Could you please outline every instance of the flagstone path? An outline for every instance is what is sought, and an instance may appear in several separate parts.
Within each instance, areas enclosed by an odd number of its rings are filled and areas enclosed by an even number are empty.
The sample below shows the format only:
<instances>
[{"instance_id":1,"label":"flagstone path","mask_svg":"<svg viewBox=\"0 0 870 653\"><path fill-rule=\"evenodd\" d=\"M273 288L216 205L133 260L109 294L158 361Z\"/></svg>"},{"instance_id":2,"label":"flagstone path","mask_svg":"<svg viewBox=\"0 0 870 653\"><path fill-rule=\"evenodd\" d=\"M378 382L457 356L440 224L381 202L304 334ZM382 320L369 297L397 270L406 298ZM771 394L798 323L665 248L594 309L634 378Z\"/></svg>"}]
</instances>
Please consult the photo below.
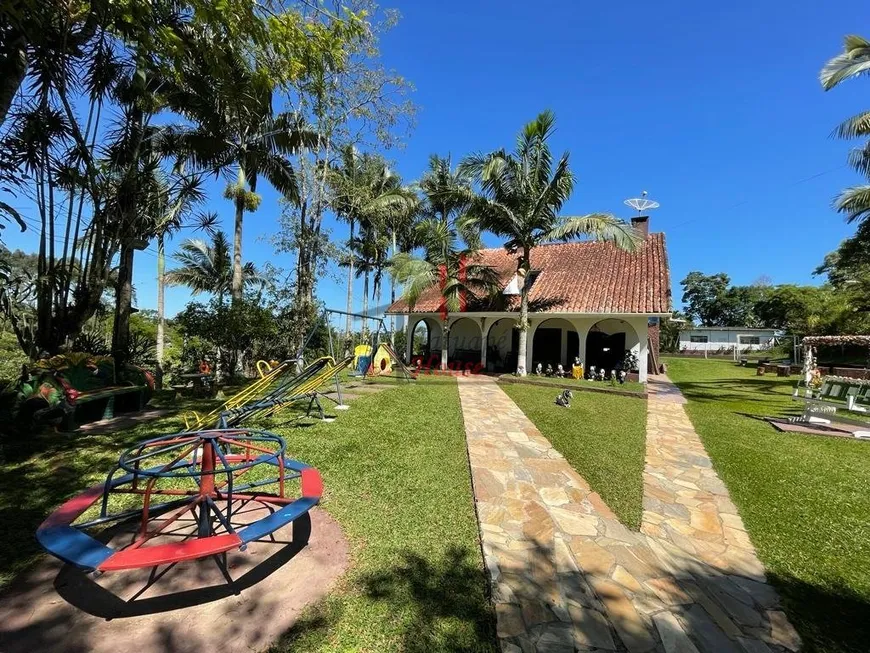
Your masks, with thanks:
<instances>
[{"instance_id":1,"label":"flagstone path","mask_svg":"<svg viewBox=\"0 0 870 653\"><path fill-rule=\"evenodd\" d=\"M647 461L644 477L645 509L641 534L628 530L491 378L479 376L458 379L485 563L490 578L501 646L506 653L529 652L617 651L673 653L795 651L800 640L786 618L732 506L680 404L679 391L663 378L650 392Z\"/></svg>"}]
</instances>

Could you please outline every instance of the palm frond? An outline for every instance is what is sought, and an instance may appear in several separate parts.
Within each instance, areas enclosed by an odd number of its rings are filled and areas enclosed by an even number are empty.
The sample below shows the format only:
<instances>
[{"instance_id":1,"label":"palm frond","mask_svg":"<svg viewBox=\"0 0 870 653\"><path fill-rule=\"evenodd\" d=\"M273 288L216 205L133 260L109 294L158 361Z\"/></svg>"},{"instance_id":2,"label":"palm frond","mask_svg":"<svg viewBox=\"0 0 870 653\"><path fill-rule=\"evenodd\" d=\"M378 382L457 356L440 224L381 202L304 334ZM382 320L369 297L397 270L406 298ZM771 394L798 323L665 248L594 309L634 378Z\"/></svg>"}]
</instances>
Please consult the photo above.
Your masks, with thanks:
<instances>
[{"instance_id":1,"label":"palm frond","mask_svg":"<svg viewBox=\"0 0 870 653\"><path fill-rule=\"evenodd\" d=\"M635 251L642 241L641 237L631 225L609 214L599 214L571 217L562 217L553 228L540 234L539 242L567 241L584 236L599 240L611 242L620 248L629 251Z\"/></svg>"},{"instance_id":2,"label":"palm frond","mask_svg":"<svg viewBox=\"0 0 870 653\"><path fill-rule=\"evenodd\" d=\"M845 38L844 51L827 62L820 73L820 81L825 91L831 89L846 79L867 74L870 70L870 41L856 35L850 35Z\"/></svg>"},{"instance_id":3,"label":"palm frond","mask_svg":"<svg viewBox=\"0 0 870 653\"><path fill-rule=\"evenodd\" d=\"M865 111L843 121L836 129L834 133L838 138L847 139L870 136L870 111Z\"/></svg>"},{"instance_id":4,"label":"palm frond","mask_svg":"<svg viewBox=\"0 0 870 653\"><path fill-rule=\"evenodd\" d=\"M834 206L837 211L846 215L846 220L851 223L856 221L863 222L870 218L870 185L862 185L848 188L844 190L834 202Z\"/></svg>"}]
</instances>

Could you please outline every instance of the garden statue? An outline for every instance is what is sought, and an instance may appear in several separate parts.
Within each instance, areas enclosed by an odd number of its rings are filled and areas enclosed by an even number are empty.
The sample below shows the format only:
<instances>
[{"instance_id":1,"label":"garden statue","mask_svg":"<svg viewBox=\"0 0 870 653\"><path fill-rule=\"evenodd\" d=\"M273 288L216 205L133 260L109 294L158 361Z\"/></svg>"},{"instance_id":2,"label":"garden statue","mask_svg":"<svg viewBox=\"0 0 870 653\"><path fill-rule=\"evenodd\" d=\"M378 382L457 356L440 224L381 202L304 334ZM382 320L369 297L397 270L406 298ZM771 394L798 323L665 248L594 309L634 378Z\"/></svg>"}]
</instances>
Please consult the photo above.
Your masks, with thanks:
<instances>
[{"instance_id":1,"label":"garden statue","mask_svg":"<svg viewBox=\"0 0 870 653\"><path fill-rule=\"evenodd\" d=\"M578 355L574 360L574 363L572 367L572 377L579 380L583 378L584 374L583 366Z\"/></svg>"},{"instance_id":2,"label":"garden statue","mask_svg":"<svg viewBox=\"0 0 870 653\"><path fill-rule=\"evenodd\" d=\"M557 396L555 401L556 405L567 408L570 408L570 401L573 397L571 390L566 389Z\"/></svg>"},{"instance_id":3,"label":"garden statue","mask_svg":"<svg viewBox=\"0 0 870 653\"><path fill-rule=\"evenodd\" d=\"M542 374L542 364L540 363L539 362L536 366L535 370L535 374L539 376Z\"/></svg>"},{"instance_id":4,"label":"garden statue","mask_svg":"<svg viewBox=\"0 0 870 653\"><path fill-rule=\"evenodd\" d=\"M604 381L605 379L605 369L601 368L598 373L598 380L600 381Z\"/></svg>"},{"instance_id":5,"label":"garden statue","mask_svg":"<svg viewBox=\"0 0 870 653\"><path fill-rule=\"evenodd\" d=\"M565 375L564 369L562 363L558 364L556 372L556 376L563 378Z\"/></svg>"},{"instance_id":6,"label":"garden statue","mask_svg":"<svg viewBox=\"0 0 870 653\"><path fill-rule=\"evenodd\" d=\"M609 379L612 381L615 381L617 377L617 373L615 369L612 369L610 375Z\"/></svg>"},{"instance_id":7,"label":"garden statue","mask_svg":"<svg viewBox=\"0 0 870 653\"><path fill-rule=\"evenodd\" d=\"M596 368L594 365L589 367L589 379L594 381L597 377L596 376Z\"/></svg>"},{"instance_id":8,"label":"garden statue","mask_svg":"<svg viewBox=\"0 0 870 653\"><path fill-rule=\"evenodd\" d=\"M618 380L621 385L625 383L627 374L625 370L619 370Z\"/></svg>"},{"instance_id":9,"label":"garden statue","mask_svg":"<svg viewBox=\"0 0 870 653\"><path fill-rule=\"evenodd\" d=\"M554 371L551 363L548 363L545 373L547 377L551 377L554 375Z\"/></svg>"}]
</instances>

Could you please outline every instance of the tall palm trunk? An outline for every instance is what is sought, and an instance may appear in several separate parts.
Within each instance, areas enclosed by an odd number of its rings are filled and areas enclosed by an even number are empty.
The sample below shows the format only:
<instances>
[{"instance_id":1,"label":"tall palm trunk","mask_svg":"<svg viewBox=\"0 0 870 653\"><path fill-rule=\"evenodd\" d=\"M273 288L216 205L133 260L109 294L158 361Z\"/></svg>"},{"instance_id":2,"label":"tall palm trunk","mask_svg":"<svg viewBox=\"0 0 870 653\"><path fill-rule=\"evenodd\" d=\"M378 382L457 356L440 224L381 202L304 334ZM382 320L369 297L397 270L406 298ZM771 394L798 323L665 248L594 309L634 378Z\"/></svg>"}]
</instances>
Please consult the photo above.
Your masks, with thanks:
<instances>
[{"instance_id":1,"label":"tall palm trunk","mask_svg":"<svg viewBox=\"0 0 870 653\"><path fill-rule=\"evenodd\" d=\"M242 235L245 204L245 188L246 178L244 168L239 165L235 201L234 247L233 256L232 285L231 290L232 302L235 304L242 299L243 280L242 275Z\"/></svg>"},{"instance_id":2,"label":"tall palm trunk","mask_svg":"<svg viewBox=\"0 0 870 653\"><path fill-rule=\"evenodd\" d=\"M347 294L346 311L348 314L346 317L346 327L345 332L346 338L349 338L352 330L352 316L349 314L353 312L353 290L354 268L354 261L352 247L354 233L355 221L352 219L349 220L350 230L350 236L348 241L349 255L350 256L349 263L347 285Z\"/></svg>"},{"instance_id":3,"label":"tall palm trunk","mask_svg":"<svg viewBox=\"0 0 870 653\"><path fill-rule=\"evenodd\" d=\"M368 317L369 305L368 307L369 286L370 274L368 269L366 269L364 275L364 293L362 305L362 313L364 317ZM363 322L363 332L366 332L368 328L368 321L364 319Z\"/></svg>"},{"instance_id":4,"label":"tall palm trunk","mask_svg":"<svg viewBox=\"0 0 870 653\"><path fill-rule=\"evenodd\" d=\"M521 300L519 322L519 331L517 365L517 376L527 376L526 362L527 342L529 325L528 310L528 284L530 265L528 253L528 249L524 248L525 253L521 261L520 270L522 274Z\"/></svg>"},{"instance_id":5,"label":"tall palm trunk","mask_svg":"<svg viewBox=\"0 0 870 653\"><path fill-rule=\"evenodd\" d=\"M390 337L391 347L395 348L395 342L396 322L395 317L392 313L390 316ZM395 277L391 273L391 306L396 300L396 290ZM394 258L397 252L396 236L395 229L393 229L392 238L392 252L391 256Z\"/></svg>"},{"instance_id":6,"label":"tall palm trunk","mask_svg":"<svg viewBox=\"0 0 870 653\"><path fill-rule=\"evenodd\" d=\"M118 278L118 287L116 293L115 322L113 331L112 354L115 364L115 383L119 382L121 374L129 358L129 323L132 310L132 282L134 247L131 241L127 240L121 245Z\"/></svg>"},{"instance_id":7,"label":"tall palm trunk","mask_svg":"<svg viewBox=\"0 0 870 653\"><path fill-rule=\"evenodd\" d=\"M165 250L164 235L161 231L157 238L157 323L156 346L156 356L157 360L155 380L157 389L162 389L163 385L163 376L165 313L165 301L164 297L165 289Z\"/></svg>"}]
</instances>

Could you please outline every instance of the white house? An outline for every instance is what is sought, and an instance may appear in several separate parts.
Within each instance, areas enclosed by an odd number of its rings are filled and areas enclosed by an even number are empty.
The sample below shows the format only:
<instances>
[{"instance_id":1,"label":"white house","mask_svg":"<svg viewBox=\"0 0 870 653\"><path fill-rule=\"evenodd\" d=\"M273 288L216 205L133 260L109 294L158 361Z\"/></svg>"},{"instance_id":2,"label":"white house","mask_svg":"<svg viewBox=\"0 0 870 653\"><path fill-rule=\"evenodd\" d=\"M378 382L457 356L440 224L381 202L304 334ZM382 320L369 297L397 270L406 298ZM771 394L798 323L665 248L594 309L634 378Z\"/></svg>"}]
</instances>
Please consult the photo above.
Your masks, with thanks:
<instances>
[{"instance_id":1,"label":"white house","mask_svg":"<svg viewBox=\"0 0 870 653\"><path fill-rule=\"evenodd\" d=\"M716 351L746 351L770 348L775 344L775 339L784 333L780 330L768 328L722 327L693 327L680 333L679 340L679 350L716 352Z\"/></svg>"},{"instance_id":2,"label":"white house","mask_svg":"<svg viewBox=\"0 0 870 653\"><path fill-rule=\"evenodd\" d=\"M648 232L648 218L642 217L632 221L645 240L635 253L626 252L609 243L589 241L543 245L533 250L529 280L530 320L525 367L530 373L537 364L562 364L567 371L577 355L587 368L592 365L609 370L621 366L628 350L636 357L639 380L646 383L650 319L669 316L671 309L670 281L664 234ZM479 251L475 262L490 266L498 272L504 291L496 299L469 297L463 311L447 314L448 362L481 363L488 372L516 371L519 332L516 328L519 300L517 271L518 255L499 248ZM386 309L388 314L408 315L406 359L440 357L443 334L441 293L436 284L425 291L412 309L403 298Z\"/></svg>"}]
</instances>

